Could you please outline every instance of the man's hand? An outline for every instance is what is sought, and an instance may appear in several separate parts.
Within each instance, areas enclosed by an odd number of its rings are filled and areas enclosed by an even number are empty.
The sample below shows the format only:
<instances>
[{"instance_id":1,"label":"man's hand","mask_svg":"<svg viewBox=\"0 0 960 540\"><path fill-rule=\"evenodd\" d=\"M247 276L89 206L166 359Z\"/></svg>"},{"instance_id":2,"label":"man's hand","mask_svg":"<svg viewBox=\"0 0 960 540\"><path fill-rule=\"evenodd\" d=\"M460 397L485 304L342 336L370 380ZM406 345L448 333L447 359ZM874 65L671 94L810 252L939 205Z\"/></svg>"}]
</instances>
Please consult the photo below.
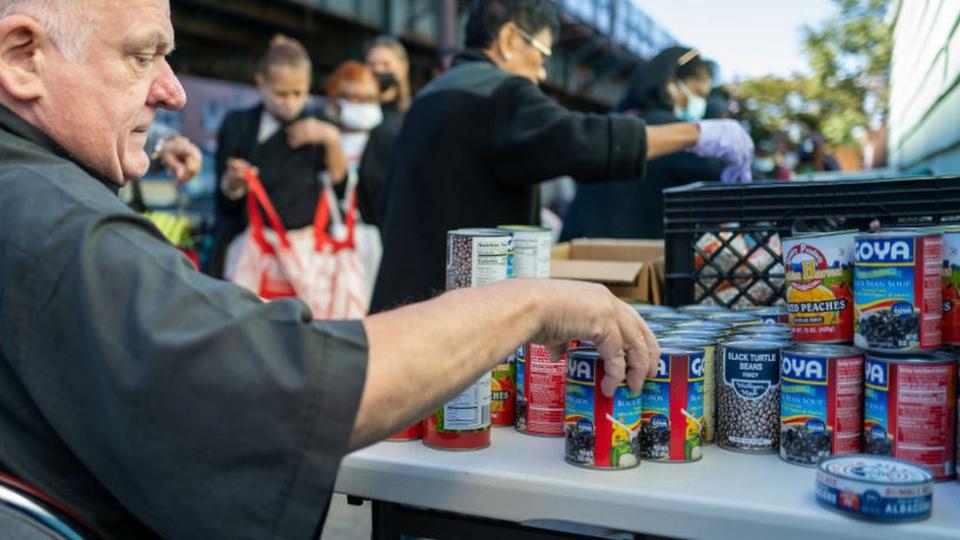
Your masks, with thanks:
<instances>
[{"instance_id":1,"label":"man's hand","mask_svg":"<svg viewBox=\"0 0 960 540\"><path fill-rule=\"evenodd\" d=\"M542 327L532 341L561 349L571 340L580 339L594 342L604 360L605 377L601 382L602 392L611 397L616 389L625 379L632 392L640 392L646 378L655 375L659 359L660 351L653 333L633 308L618 299L603 286L580 282L553 280L538 280L529 284L543 290L540 297L543 308L541 315Z\"/></svg>"},{"instance_id":2,"label":"man's hand","mask_svg":"<svg viewBox=\"0 0 960 540\"><path fill-rule=\"evenodd\" d=\"M202 164L202 151L188 139L182 136L176 136L167 139L162 143L159 152L159 158L162 165L173 174L178 184L183 183L191 179L200 171Z\"/></svg>"},{"instance_id":3,"label":"man's hand","mask_svg":"<svg viewBox=\"0 0 960 540\"><path fill-rule=\"evenodd\" d=\"M292 148L297 149L307 145L322 145L326 146L335 143L339 144L340 133L338 128L332 124L313 118L306 118L293 124L287 128L287 139L289 144Z\"/></svg>"}]
</instances>

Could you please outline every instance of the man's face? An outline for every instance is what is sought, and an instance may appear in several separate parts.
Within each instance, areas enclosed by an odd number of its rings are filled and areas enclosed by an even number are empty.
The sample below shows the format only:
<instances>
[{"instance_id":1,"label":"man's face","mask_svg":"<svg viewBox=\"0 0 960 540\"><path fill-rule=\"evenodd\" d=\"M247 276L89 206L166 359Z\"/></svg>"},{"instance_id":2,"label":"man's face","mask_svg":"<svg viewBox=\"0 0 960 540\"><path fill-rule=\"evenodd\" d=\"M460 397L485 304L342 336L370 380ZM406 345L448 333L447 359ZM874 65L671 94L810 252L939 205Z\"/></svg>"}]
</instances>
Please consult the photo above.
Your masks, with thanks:
<instances>
[{"instance_id":1,"label":"man's face","mask_svg":"<svg viewBox=\"0 0 960 540\"><path fill-rule=\"evenodd\" d=\"M376 46L369 50L366 60L367 66L376 73L392 73L397 81L405 80L407 74L408 66L391 48L384 46Z\"/></svg>"},{"instance_id":2,"label":"man's face","mask_svg":"<svg viewBox=\"0 0 960 540\"><path fill-rule=\"evenodd\" d=\"M309 91L311 74L309 69L289 66L274 66L267 69L266 75L257 75L257 84L266 110L279 119L285 121L291 121L298 117L305 107L310 96Z\"/></svg>"},{"instance_id":3,"label":"man's face","mask_svg":"<svg viewBox=\"0 0 960 540\"><path fill-rule=\"evenodd\" d=\"M172 51L174 34L171 22L168 0L125 0L122 10L109 0L87 0L94 27L84 52L75 60L68 60L52 47L48 47L43 74L46 102L37 110L46 131L78 160L118 185L143 176L149 168L149 158L145 150L146 135L158 108L181 109L186 103L185 92L164 57Z\"/></svg>"},{"instance_id":4,"label":"man's face","mask_svg":"<svg viewBox=\"0 0 960 540\"><path fill-rule=\"evenodd\" d=\"M508 23L501 31L502 49L509 57L501 62L501 67L512 74L526 78L537 84L544 82L547 78L546 63L553 46L553 33L549 28L540 30L534 34L528 33L512 23Z\"/></svg>"}]
</instances>

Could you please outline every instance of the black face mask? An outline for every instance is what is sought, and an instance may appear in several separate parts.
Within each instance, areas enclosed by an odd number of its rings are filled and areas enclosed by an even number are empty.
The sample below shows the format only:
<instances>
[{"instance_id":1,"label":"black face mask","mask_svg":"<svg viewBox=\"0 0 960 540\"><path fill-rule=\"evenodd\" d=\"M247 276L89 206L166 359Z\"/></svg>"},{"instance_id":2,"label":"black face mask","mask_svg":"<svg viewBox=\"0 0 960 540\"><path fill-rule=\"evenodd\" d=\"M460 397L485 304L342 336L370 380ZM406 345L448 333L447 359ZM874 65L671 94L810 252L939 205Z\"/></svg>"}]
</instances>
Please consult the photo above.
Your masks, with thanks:
<instances>
[{"instance_id":1,"label":"black face mask","mask_svg":"<svg viewBox=\"0 0 960 540\"><path fill-rule=\"evenodd\" d=\"M392 72L377 72L375 74L379 83L381 91L386 91L396 86L397 86L398 82L395 76Z\"/></svg>"}]
</instances>

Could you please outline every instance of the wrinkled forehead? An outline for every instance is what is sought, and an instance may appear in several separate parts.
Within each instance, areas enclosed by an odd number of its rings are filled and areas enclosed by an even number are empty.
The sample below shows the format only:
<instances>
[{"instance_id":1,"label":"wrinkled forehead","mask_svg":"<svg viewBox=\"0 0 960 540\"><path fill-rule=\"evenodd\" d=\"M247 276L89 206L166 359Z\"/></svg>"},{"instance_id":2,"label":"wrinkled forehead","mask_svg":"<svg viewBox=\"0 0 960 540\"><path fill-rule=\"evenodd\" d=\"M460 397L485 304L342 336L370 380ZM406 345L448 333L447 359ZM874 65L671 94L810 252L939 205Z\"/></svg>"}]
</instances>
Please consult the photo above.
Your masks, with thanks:
<instances>
[{"instance_id":1,"label":"wrinkled forehead","mask_svg":"<svg viewBox=\"0 0 960 540\"><path fill-rule=\"evenodd\" d=\"M92 4L91 9L97 20L94 27L96 32L127 50L136 51L156 51L165 55L174 49L174 32L170 15L169 0L124 0L122 9L117 9L116 1L106 0L85 0Z\"/></svg>"}]
</instances>

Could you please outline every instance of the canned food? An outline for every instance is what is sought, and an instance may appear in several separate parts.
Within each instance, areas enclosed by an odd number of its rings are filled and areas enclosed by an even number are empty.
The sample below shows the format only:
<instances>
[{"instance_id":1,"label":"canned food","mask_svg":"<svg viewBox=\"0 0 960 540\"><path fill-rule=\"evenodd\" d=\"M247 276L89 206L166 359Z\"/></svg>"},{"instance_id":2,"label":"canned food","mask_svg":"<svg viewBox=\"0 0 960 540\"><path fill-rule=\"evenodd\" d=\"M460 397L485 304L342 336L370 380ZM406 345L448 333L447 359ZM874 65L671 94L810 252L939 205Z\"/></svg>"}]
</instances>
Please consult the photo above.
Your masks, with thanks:
<instances>
[{"instance_id":1,"label":"canned food","mask_svg":"<svg viewBox=\"0 0 960 540\"><path fill-rule=\"evenodd\" d=\"M716 375L717 343L716 339L686 338L669 337L659 340L660 347L702 348L704 352L703 359L703 419L700 431L703 444L715 442L716 432Z\"/></svg>"},{"instance_id":2,"label":"canned food","mask_svg":"<svg viewBox=\"0 0 960 540\"><path fill-rule=\"evenodd\" d=\"M516 371L517 402L516 407L516 430L522 433L548 437L562 437L564 432L565 388L565 378L567 366L567 354L552 359L549 349L542 345L529 343L519 349L517 356Z\"/></svg>"},{"instance_id":3,"label":"canned food","mask_svg":"<svg viewBox=\"0 0 960 540\"><path fill-rule=\"evenodd\" d=\"M717 391L717 443L721 448L751 453L773 453L779 449L780 422L780 367L781 349L787 344L783 342L752 339L724 341L719 348Z\"/></svg>"},{"instance_id":4,"label":"canned food","mask_svg":"<svg viewBox=\"0 0 960 540\"><path fill-rule=\"evenodd\" d=\"M897 523L921 520L930 517L932 509L933 480L929 472L918 466L898 460L866 455L850 455L830 458L820 464L817 475L815 492L818 502L826 508L854 517L877 521Z\"/></svg>"},{"instance_id":5,"label":"canned food","mask_svg":"<svg viewBox=\"0 0 960 540\"><path fill-rule=\"evenodd\" d=\"M790 338L792 334L792 330L790 326L786 324L776 323L763 323L765 324L746 326L742 327L737 330L738 333L753 334L761 335L764 334L783 334Z\"/></svg>"},{"instance_id":6,"label":"canned food","mask_svg":"<svg viewBox=\"0 0 960 540\"><path fill-rule=\"evenodd\" d=\"M729 312L728 308L724 306L707 304L694 304L690 305L686 305L678 308L678 311L691 314L700 317L715 313L722 313Z\"/></svg>"},{"instance_id":7,"label":"canned food","mask_svg":"<svg viewBox=\"0 0 960 540\"><path fill-rule=\"evenodd\" d=\"M861 452L863 378L864 362L863 353L858 349L847 346L821 345L799 345L782 350L781 373L781 424L780 457L787 462L804 465L815 465L831 456L857 453Z\"/></svg>"},{"instance_id":8,"label":"canned food","mask_svg":"<svg viewBox=\"0 0 960 540\"><path fill-rule=\"evenodd\" d=\"M677 329L675 328L668 331L664 334L664 337L669 338L679 338L702 339L713 341L714 342L725 336L727 334L704 330L703 331L688 329Z\"/></svg>"},{"instance_id":9,"label":"canned food","mask_svg":"<svg viewBox=\"0 0 960 540\"><path fill-rule=\"evenodd\" d=\"M674 308L668 306L639 303L631 303L631 305L638 314L645 319L653 317L660 314L669 314L677 312Z\"/></svg>"},{"instance_id":10,"label":"canned food","mask_svg":"<svg viewBox=\"0 0 960 540\"><path fill-rule=\"evenodd\" d=\"M490 407L491 427L506 427L514 425L515 416L516 394L515 380L516 376L516 357L512 354L508 361L495 366L491 374L491 400Z\"/></svg>"},{"instance_id":11,"label":"canned food","mask_svg":"<svg viewBox=\"0 0 960 540\"><path fill-rule=\"evenodd\" d=\"M676 312L665 312L653 314L644 317L644 319L670 324L676 324L682 322L696 321L699 318L690 314L674 311Z\"/></svg>"},{"instance_id":12,"label":"canned food","mask_svg":"<svg viewBox=\"0 0 960 540\"><path fill-rule=\"evenodd\" d=\"M899 355L867 351L865 363L865 417L863 431L865 453L891 456L909 461L927 468L936 480L947 480L955 475L955 451L957 368L956 357L942 353L932 354L916 353Z\"/></svg>"},{"instance_id":13,"label":"canned food","mask_svg":"<svg viewBox=\"0 0 960 540\"><path fill-rule=\"evenodd\" d=\"M708 315L707 320L729 324L735 327L754 325L761 324L760 318L756 315L745 312L727 312L725 313L719 313Z\"/></svg>"},{"instance_id":14,"label":"canned food","mask_svg":"<svg viewBox=\"0 0 960 540\"><path fill-rule=\"evenodd\" d=\"M943 314L942 289L942 237L938 234L900 231L898 232L860 235L856 237L854 289L855 293L855 344L860 347L878 350L901 351L931 350L940 347L942 337L940 327Z\"/></svg>"},{"instance_id":15,"label":"canned food","mask_svg":"<svg viewBox=\"0 0 960 540\"><path fill-rule=\"evenodd\" d=\"M798 342L847 343L853 339L854 304L853 285L854 246L857 231L840 231L827 233L801 235L783 240L783 261L786 273L789 322L793 330L793 339Z\"/></svg>"},{"instance_id":16,"label":"canned food","mask_svg":"<svg viewBox=\"0 0 960 540\"><path fill-rule=\"evenodd\" d=\"M708 331L712 332L730 334L733 330L733 326L727 323L709 320L700 320L696 321L688 321L677 323L673 328L680 330L685 330L690 329Z\"/></svg>"},{"instance_id":17,"label":"canned food","mask_svg":"<svg viewBox=\"0 0 960 540\"><path fill-rule=\"evenodd\" d=\"M642 417L639 437L641 458L654 461L681 462L699 461L702 457L702 443L701 432L703 421L704 350L692 347L673 347L665 346L661 351L656 375L646 380L643 389Z\"/></svg>"},{"instance_id":18,"label":"canned food","mask_svg":"<svg viewBox=\"0 0 960 540\"><path fill-rule=\"evenodd\" d=\"M394 442L405 442L419 440L422 438L423 421L420 421L393 435L386 440Z\"/></svg>"},{"instance_id":19,"label":"canned food","mask_svg":"<svg viewBox=\"0 0 960 540\"><path fill-rule=\"evenodd\" d=\"M550 229L541 227L521 225L508 225L498 227L512 237L513 259L510 278L550 278L550 270L552 235Z\"/></svg>"},{"instance_id":20,"label":"canned food","mask_svg":"<svg viewBox=\"0 0 960 540\"><path fill-rule=\"evenodd\" d=\"M943 259L942 282L943 311L942 328L942 340L945 345L960 345L960 227L950 227L943 230Z\"/></svg>"},{"instance_id":21,"label":"canned food","mask_svg":"<svg viewBox=\"0 0 960 540\"><path fill-rule=\"evenodd\" d=\"M670 330L674 327L669 324L662 322L651 320L647 320L646 323L649 329L655 334L659 334Z\"/></svg>"},{"instance_id":22,"label":"canned food","mask_svg":"<svg viewBox=\"0 0 960 540\"><path fill-rule=\"evenodd\" d=\"M763 324L787 324L789 321L789 312L786 306L766 306L747 310L745 311L758 316Z\"/></svg>"},{"instance_id":23,"label":"canned food","mask_svg":"<svg viewBox=\"0 0 960 540\"><path fill-rule=\"evenodd\" d=\"M616 389L614 397L610 398L603 394L600 383L604 376L603 361L596 349L582 348L569 350L566 389L565 434L565 459L568 463L582 467L604 469L626 469L639 465L640 451L638 436L640 429L642 406L642 393L632 394L625 384Z\"/></svg>"},{"instance_id":24,"label":"canned food","mask_svg":"<svg viewBox=\"0 0 960 540\"><path fill-rule=\"evenodd\" d=\"M425 419L423 433L423 444L434 448L452 450L472 450L484 448L490 445L492 372L487 372L475 383L462 391L458 396ZM459 288L482 286L506 279L511 274L512 239L509 234L497 229L461 229L448 232L447 239L446 284L448 291Z\"/></svg>"}]
</instances>

